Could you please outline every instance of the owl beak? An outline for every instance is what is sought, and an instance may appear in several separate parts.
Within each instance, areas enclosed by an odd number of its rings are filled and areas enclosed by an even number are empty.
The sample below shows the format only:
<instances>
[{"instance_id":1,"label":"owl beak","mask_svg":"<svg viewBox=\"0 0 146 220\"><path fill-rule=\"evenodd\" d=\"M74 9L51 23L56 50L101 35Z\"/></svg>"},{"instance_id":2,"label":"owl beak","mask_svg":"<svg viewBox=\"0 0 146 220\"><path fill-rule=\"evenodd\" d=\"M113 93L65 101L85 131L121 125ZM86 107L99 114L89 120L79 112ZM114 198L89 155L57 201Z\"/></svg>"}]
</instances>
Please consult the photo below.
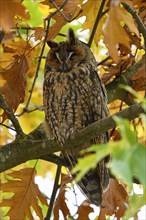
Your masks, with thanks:
<instances>
[{"instance_id":1,"label":"owl beak","mask_svg":"<svg viewBox=\"0 0 146 220\"><path fill-rule=\"evenodd\" d=\"M69 69L66 63L67 62L63 62L63 68L62 66L63 72L67 72Z\"/></svg>"}]
</instances>

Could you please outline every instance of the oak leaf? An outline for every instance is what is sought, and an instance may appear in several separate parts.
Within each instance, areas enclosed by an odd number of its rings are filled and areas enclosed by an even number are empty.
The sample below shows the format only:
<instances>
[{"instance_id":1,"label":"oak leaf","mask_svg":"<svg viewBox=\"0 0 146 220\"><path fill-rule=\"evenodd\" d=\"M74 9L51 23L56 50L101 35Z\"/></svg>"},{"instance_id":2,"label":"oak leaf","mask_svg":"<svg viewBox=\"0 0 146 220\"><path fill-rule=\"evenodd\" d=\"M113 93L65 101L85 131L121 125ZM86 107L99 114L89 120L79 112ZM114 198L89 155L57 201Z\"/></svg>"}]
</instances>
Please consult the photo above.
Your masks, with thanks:
<instances>
[{"instance_id":1,"label":"oak leaf","mask_svg":"<svg viewBox=\"0 0 146 220\"><path fill-rule=\"evenodd\" d=\"M25 54L25 56L26 56L29 68L27 72L27 75L31 77L32 76L34 75L36 69L36 65L35 65L34 61L38 56L38 54L37 47L32 45L32 44L25 41L25 40L21 38L16 41L14 40L10 40L6 42L3 45L3 51L2 58L0 64L4 65L5 63L9 64L8 62L7 53L10 57L11 55L11 60L14 60L15 57Z\"/></svg>"},{"instance_id":2,"label":"oak leaf","mask_svg":"<svg viewBox=\"0 0 146 220\"><path fill-rule=\"evenodd\" d=\"M83 201L81 205L79 207L77 212L78 216L78 220L84 220L82 219L87 220L89 220L89 216L88 216L91 212L95 212L94 211L92 207L90 207L91 202L90 204L89 200L84 200L86 201Z\"/></svg>"},{"instance_id":3,"label":"oak leaf","mask_svg":"<svg viewBox=\"0 0 146 220\"><path fill-rule=\"evenodd\" d=\"M1 204L0 205L2 207L10 207L9 211L7 212L7 216L14 220L23 219L25 219L27 216L29 220L33 220L33 214L32 209L40 219L43 219L42 208L38 205L40 204L48 206L46 199L44 198L37 185L34 181L34 178L36 174L36 170L31 168L26 168L19 171L14 171L8 175L14 179L8 179L8 182L5 183L1 185L1 190L4 192L10 192L14 194L11 198L7 199L3 199Z\"/></svg>"},{"instance_id":4,"label":"oak leaf","mask_svg":"<svg viewBox=\"0 0 146 220\"><path fill-rule=\"evenodd\" d=\"M18 105L24 101L26 85L26 73L28 69L28 64L25 55L21 55L17 57L16 57L14 61L7 66L7 68L3 69L2 70L0 74L1 83L0 87L0 91L4 94L6 101L13 111L14 111L17 109ZM6 118L6 114L4 112L3 114L3 120L7 119Z\"/></svg>"},{"instance_id":5,"label":"oak leaf","mask_svg":"<svg viewBox=\"0 0 146 220\"><path fill-rule=\"evenodd\" d=\"M7 32L11 29L10 28L16 27L15 26L18 21L16 18L18 16L20 16L25 19L28 19L28 15L26 14L25 7L20 3L23 1L19 0L10 0L12 1L6 0L1 0L0 4L1 8L0 18L1 22L2 29L6 32Z\"/></svg>"},{"instance_id":6,"label":"oak leaf","mask_svg":"<svg viewBox=\"0 0 146 220\"><path fill-rule=\"evenodd\" d=\"M115 62L117 63L119 62L118 45L118 44L122 44L126 46L128 48L130 48L130 39L128 35L124 29L121 24L121 22L123 22L127 25L131 32L132 32L138 36L139 38L139 32L135 23L132 17L128 14L126 10L120 6L120 2L122 1L111 1L109 15L107 18L104 30L104 39L106 45L107 45L109 52L109 53ZM127 0L126 3L131 5L131 1Z\"/></svg>"},{"instance_id":7,"label":"oak leaf","mask_svg":"<svg viewBox=\"0 0 146 220\"><path fill-rule=\"evenodd\" d=\"M71 175L66 175L62 173L61 176L61 183L58 197L57 197L54 208L54 220L58 220L59 218L59 210L61 211L64 217L65 220L70 214L69 210L65 201L66 200L65 195L67 188L67 183L71 183L72 179L70 176Z\"/></svg>"},{"instance_id":8,"label":"oak leaf","mask_svg":"<svg viewBox=\"0 0 146 220\"><path fill-rule=\"evenodd\" d=\"M83 23L82 27L84 30L89 29L90 33L91 33L94 26L97 15L98 14L101 3L101 1L97 1L89 0L87 2L81 5L81 12L78 17L80 17L85 16L86 18L85 22ZM103 25L105 21L105 16L103 16L100 20L100 21L97 27L94 39L96 44L98 44L99 38L100 40L100 34L101 36L102 32Z\"/></svg>"},{"instance_id":9,"label":"oak leaf","mask_svg":"<svg viewBox=\"0 0 146 220\"><path fill-rule=\"evenodd\" d=\"M64 14L67 19L67 20L59 13L57 13L54 17L53 15L53 20L54 18L56 22L49 28L49 33L48 40L52 39L57 36L57 35L61 29L67 22L71 20L76 12L77 10L78 12L78 6L81 1L82 0L68 0L61 11L62 13L63 14ZM63 1L57 0L55 2L55 3L59 8L62 5ZM50 8L54 8L54 5L50 3L49 4Z\"/></svg>"},{"instance_id":10,"label":"oak leaf","mask_svg":"<svg viewBox=\"0 0 146 220\"><path fill-rule=\"evenodd\" d=\"M110 186L108 190L103 194L103 198L102 205L100 211L100 213L98 219L101 220L106 220L106 215L112 216L113 214L116 218L117 216L117 220L121 220L120 219L124 214L128 207L129 196L128 195L126 188L124 184L120 183L116 180L112 179L110 179Z\"/></svg>"},{"instance_id":11,"label":"oak leaf","mask_svg":"<svg viewBox=\"0 0 146 220\"><path fill-rule=\"evenodd\" d=\"M133 83L132 88L137 91L140 91L145 90L146 86L146 68L145 59L141 66L137 71L132 77Z\"/></svg>"},{"instance_id":12,"label":"oak leaf","mask_svg":"<svg viewBox=\"0 0 146 220\"><path fill-rule=\"evenodd\" d=\"M128 68L134 64L134 56L132 55L128 56L130 55L126 55L126 56L121 57L121 59L117 65L116 66L114 62L112 63L107 64L106 67L107 68L108 66L108 73L106 73L101 77L103 82L106 84L108 84L108 82L111 82L112 78L116 76L118 76L128 69ZM124 47L121 45L120 44L121 50L122 52L122 49L124 54L125 50L124 52L125 47Z\"/></svg>"},{"instance_id":13,"label":"oak leaf","mask_svg":"<svg viewBox=\"0 0 146 220\"><path fill-rule=\"evenodd\" d=\"M35 30L34 35L36 42L38 40L42 40L42 39L45 35L45 29L41 27L36 27Z\"/></svg>"}]
</instances>

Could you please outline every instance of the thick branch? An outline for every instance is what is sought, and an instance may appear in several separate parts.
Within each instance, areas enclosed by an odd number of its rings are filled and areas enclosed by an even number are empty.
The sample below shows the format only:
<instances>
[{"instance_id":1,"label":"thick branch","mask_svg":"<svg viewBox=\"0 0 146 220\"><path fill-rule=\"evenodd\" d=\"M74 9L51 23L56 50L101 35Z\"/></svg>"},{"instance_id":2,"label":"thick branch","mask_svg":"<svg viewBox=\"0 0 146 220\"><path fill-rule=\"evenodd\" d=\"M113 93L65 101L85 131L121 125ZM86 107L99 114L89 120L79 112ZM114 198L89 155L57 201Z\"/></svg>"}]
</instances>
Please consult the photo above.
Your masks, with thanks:
<instances>
[{"instance_id":1,"label":"thick branch","mask_svg":"<svg viewBox=\"0 0 146 220\"><path fill-rule=\"evenodd\" d=\"M11 143L1 147L0 150L0 172L4 171L11 168L30 160L42 157L45 155L51 154L55 152L63 150L52 140L47 140L45 137L44 133L43 126L39 126L39 128L35 130L35 131L31 133L25 138L16 140ZM84 129L79 132L78 133L73 140L69 140L64 146L63 149L70 149L74 147L78 147L79 145L84 143L92 138L94 138L98 135L105 132L106 131L115 127L116 127L116 124L112 116L109 117L101 120L90 125ZM143 110L140 104L135 104L124 110L123 110L115 115L132 120L137 117L139 116L139 114L143 112ZM38 136L38 138L35 137Z\"/></svg>"}]
</instances>

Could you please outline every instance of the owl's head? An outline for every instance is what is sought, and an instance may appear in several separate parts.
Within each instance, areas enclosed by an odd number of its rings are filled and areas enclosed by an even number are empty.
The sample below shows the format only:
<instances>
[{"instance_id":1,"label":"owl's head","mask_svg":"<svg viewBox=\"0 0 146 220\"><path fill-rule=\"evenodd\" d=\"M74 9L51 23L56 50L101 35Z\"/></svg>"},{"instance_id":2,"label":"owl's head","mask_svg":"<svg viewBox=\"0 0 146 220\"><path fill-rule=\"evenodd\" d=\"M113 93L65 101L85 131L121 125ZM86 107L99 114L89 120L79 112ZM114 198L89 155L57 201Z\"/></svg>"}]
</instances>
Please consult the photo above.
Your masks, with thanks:
<instances>
[{"instance_id":1,"label":"owl's head","mask_svg":"<svg viewBox=\"0 0 146 220\"><path fill-rule=\"evenodd\" d=\"M47 56L47 59L46 64L48 69L49 67L49 70L63 72L67 72L71 70L73 68L77 66L83 62L85 58L86 54L85 49L82 45L82 44L77 38L75 35L73 30L69 28L67 40L59 43L55 41L48 41L47 43L50 48L50 50Z\"/></svg>"}]
</instances>

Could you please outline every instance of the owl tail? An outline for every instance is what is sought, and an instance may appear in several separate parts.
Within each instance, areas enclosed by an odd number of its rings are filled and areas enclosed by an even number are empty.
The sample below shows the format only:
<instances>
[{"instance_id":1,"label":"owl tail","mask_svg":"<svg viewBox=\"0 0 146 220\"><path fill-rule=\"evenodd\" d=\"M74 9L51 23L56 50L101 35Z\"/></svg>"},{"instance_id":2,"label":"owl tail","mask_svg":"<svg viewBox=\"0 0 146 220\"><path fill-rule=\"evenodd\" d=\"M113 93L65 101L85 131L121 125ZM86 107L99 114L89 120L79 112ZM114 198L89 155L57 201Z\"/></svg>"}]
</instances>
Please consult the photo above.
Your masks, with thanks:
<instances>
[{"instance_id":1,"label":"owl tail","mask_svg":"<svg viewBox=\"0 0 146 220\"><path fill-rule=\"evenodd\" d=\"M108 170L105 166L104 161L103 159L102 161L98 163L97 168L93 169L92 169L84 175L84 176L77 184L83 193L91 202L92 203L98 206L100 206L102 202L102 198L103 192L104 192L108 189L109 183L109 175ZM73 154L72 155L68 152L63 155L65 160L66 161L68 165L67 166L69 170L70 172L75 165L76 165L78 156ZM74 178L77 175L73 175Z\"/></svg>"}]
</instances>

